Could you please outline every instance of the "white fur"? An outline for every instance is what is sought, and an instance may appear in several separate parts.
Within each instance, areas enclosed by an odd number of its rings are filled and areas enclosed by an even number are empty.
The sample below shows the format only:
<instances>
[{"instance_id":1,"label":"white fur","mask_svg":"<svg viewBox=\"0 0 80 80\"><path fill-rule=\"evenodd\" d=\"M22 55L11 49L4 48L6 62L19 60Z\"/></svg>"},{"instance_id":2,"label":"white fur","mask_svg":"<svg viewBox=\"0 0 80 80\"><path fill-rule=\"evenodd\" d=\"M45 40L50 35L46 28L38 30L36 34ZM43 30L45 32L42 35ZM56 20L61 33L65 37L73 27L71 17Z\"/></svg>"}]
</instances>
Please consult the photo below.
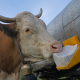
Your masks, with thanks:
<instances>
[{"instance_id":1,"label":"white fur","mask_svg":"<svg viewBox=\"0 0 80 80\"><path fill-rule=\"evenodd\" d=\"M18 73L14 74L16 73L13 73L9 74L3 71L1 71L0 74L0 80L18 80Z\"/></svg>"}]
</instances>

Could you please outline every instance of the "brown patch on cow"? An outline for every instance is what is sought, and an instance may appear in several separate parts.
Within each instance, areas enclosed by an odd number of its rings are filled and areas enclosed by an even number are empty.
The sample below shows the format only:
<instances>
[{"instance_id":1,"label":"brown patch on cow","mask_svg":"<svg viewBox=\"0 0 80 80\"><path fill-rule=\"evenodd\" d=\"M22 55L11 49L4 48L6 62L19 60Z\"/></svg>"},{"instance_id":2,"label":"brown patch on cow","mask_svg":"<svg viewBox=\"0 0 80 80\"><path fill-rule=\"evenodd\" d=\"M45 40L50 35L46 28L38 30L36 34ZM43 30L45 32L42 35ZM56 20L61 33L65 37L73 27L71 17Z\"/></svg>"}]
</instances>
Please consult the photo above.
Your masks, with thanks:
<instances>
[{"instance_id":1,"label":"brown patch on cow","mask_svg":"<svg viewBox=\"0 0 80 80\"><path fill-rule=\"evenodd\" d=\"M13 22L9 24L0 24L3 26L11 30L15 30L17 25L15 22Z\"/></svg>"},{"instance_id":2,"label":"brown patch on cow","mask_svg":"<svg viewBox=\"0 0 80 80\"><path fill-rule=\"evenodd\" d=\"M20 66L18 67L18 65L21 63L17 50L13 40L12 38L5 35L4 33L0 31L0 69L8 73L10 73L14 71L15 73L19 71ZM18 68L16 69L16 68ZM19 41L19 40L18 40ZM19 43L19 42L18 43Z\"/></svg>"},{"instance_id":3,"label":"brown patch on cow","mask_svg":"<svg viewBox=\"0 0 80 80\"><path fill-rule=\"evenodd\" d=\"M14 35L17 31L16 28L17 30L16 26L18 25L14 22L13 23L7 24L1 24L0 22L0 30L5 34L10 37L13 37Z\"/></svg>"}]
</instances>

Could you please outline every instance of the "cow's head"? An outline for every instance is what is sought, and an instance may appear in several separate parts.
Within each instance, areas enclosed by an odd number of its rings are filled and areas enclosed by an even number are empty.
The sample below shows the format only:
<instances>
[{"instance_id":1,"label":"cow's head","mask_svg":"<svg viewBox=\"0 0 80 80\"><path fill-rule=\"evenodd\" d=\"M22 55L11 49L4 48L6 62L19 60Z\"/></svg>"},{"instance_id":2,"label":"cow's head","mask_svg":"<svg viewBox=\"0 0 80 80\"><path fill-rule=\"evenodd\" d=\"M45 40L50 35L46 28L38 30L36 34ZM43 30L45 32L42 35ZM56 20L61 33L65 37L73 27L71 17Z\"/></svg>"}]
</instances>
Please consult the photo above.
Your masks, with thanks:
<instances>
[{"instance_id":1,"label":"cow's head","mask_svg":"<svg viewBox=\"0 0 80 80\"><path fill-rule=\"evenodd\" d=\"M25 60L34 61L40 61L46 59L50 59L52 54L55 52L60 52L62 49L62 47L60 43L56 40L47 32L45 23L40 19L38 18L40 17L42 13L42 9L41 9L39 14L37 15L33 15L32 13L28 12L25 11L20 13L15 16L15 18L8 18L1 16L0 17L0 21L5 22L10 24L1 24L0 26L5 29L4 32L5 34L7 28L9 30L8 32L8 36L9 34L10 36L9 31L14 33L17 32L18 37L16 37L20 39L19 43L21 50L23 54L23 57L27 59Z\"/></svg>"}]
</instances>

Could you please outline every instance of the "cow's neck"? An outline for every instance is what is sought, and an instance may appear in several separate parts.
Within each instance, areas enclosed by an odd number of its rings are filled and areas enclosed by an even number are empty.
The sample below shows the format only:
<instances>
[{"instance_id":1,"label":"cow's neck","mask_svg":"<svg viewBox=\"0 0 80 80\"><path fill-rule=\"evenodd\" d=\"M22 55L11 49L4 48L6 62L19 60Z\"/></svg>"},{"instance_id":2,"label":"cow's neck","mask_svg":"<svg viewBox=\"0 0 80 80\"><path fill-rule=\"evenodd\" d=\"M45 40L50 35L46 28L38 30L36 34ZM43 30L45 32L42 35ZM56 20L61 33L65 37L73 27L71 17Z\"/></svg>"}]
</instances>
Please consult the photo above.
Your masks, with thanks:
<instances>
[{"instance_id":1,"label":"cow's neck","mask_svg":"<svg viewBox=\"0 0 80 80\"><path fill-rule=\"evenodd\" d=\"M19 68L20 68L22 64L20 63L10 74L2 70L0 72L0 80L19 80Z\"/></svg>"},{"instance_id":2,"label":"cow's neck","mask_svg":"<svg viewBox=\"0 0 80 80\"><path fill-rule=\"evenodd\" d=\"M3 71L5 73L5 75L9 75L7 77L13 74L15 77L16 78L16 75L14 75L14 74L18 74L19 70L21 66L21 62L18 53L17 53L17 50L13 40L12 38L8 37L4 33L0 31L0 76L2 74ZM7 80L7 78L5 80ZM14 80L16 80L15 78ZM4 80L4 79L3 79ZM9 79L8 79L9 80ZM12 79L11 80L12 80Z\"/></svg>"}]
</instances>

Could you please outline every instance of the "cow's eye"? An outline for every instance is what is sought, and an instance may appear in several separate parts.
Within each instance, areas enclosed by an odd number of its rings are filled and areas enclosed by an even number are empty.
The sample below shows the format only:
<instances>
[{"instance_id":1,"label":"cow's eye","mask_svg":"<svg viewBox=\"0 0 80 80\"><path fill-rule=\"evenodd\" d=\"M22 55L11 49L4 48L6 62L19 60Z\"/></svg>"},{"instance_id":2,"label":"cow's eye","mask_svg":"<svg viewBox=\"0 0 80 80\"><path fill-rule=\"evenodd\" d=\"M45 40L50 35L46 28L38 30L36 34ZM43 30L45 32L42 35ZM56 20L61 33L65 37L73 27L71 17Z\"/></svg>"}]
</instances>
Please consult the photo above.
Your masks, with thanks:
<instances>
[{"instance_id":1,"label":"cow's eye","mask_svg":"<svg viewBox=\"0 0 80 80\"><path fill-rule=\"evenodd\" d=\"M29 32L31 30L27 29L26 30L25 32Z\"/></svg>"}]
</instances>

